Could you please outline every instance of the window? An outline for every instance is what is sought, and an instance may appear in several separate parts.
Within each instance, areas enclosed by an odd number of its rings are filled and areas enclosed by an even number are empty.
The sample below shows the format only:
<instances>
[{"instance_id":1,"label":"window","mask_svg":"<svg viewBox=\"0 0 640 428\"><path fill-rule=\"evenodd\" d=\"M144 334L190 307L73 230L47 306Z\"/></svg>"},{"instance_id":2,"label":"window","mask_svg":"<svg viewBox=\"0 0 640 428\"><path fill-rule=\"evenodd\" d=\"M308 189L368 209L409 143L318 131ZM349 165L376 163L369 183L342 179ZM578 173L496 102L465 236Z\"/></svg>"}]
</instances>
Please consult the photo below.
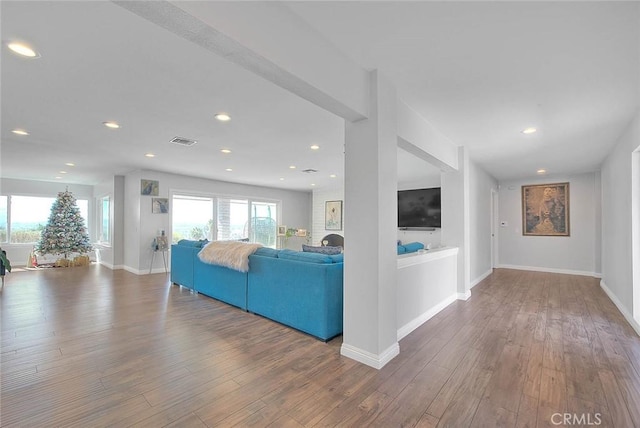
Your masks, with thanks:
<instances>
[{"instance_id":1,"label":"window","mask_svg":"<svg viewBox=\"0 0 640 428\"><path fill-rule=\"evenodd\" d=\"M253 242L260 243L265 246L275 248L277 239L276 237L277 227L277 209L275 203L257 202L252 202L251 207L251 230L250 241Z\"/></svg>"},{"instance_id":2,"label":"window","mask_svg":"<svg viewBox=\"0 0 640 428\"><path fill-rule=\"evenodd\" d=\"M217 203L218 210L217 213L217 240L242 239L249 238L248 229L248 200L218 198Z\"/></svg>"},{"instance_id":3,"label":"window","mask_svg":"<svg viewBox=\"0 0 640 428\"><path fill-rule=\"evenodd\" d=\"M98 226L99 227L98 234L98 241L104 244L110 244L110 196L105 196L99 199L98 213L99 217Z\"/></svg>"},{"instance_id":4,"label":"window","mask_svg":"<svg viewBox=\"0 0 640 428\"><path fill-rule=\"evenodd\" d=\"M37 242L40 238L41 232L47 224L51 212L51 208L56 199L52 198L21 196L12 195L11 200L10 233L10 243L32 243Z\"/></svg>"},{"instance_id":5,"label":"window","mask_svg":"<svg viewBox=\"0 0 640 428\"><path fill-rule=\"evenodd\" d=\"M172 242L175 243L182 239L191 239L195 240L204 239L212 240L213 228L213 198L181 195L173 195L172 218Z\"/></svg>"},{"instance_id":6,"label":"window","mask_svg":"<svg viewBox=\"0 0 640 428\"><path fill-rule=\"evenodd\" d=\"M277 241L276 235L277 223L277 203L237 198L189 196L185 195L173 195L172 221L173 243L183 239L234 240L245 239L275 248Z\"/></svg>"},{"instance_id":7,"label":"window","mask_svg":"<svg viewBox=\"0 0 640 428\"><path fill-rule=\"evenodd\" d=\"M52 206L56 199L52 197L37 197L29 196L11 195L9 196L3 196L0 202L0 235L2 230L3 218L5 227L4 232L5 240L13 244L36 243L40 238L41 232L48 222ZM77 200L76 202L85 225L88 226L88 200Z\"/></svg>"},{"instance_id":8,"label":"window","mask_svg":"<svg viewBox=\"0 0 640 428\"><path fill-rule=\"evenodd\" d=\"M8 231L7 230L7 222L8 218L7 213L7 201L8 197L4 195L0 195L0 242L7 242Z\"/></svg>"}]
</instances>

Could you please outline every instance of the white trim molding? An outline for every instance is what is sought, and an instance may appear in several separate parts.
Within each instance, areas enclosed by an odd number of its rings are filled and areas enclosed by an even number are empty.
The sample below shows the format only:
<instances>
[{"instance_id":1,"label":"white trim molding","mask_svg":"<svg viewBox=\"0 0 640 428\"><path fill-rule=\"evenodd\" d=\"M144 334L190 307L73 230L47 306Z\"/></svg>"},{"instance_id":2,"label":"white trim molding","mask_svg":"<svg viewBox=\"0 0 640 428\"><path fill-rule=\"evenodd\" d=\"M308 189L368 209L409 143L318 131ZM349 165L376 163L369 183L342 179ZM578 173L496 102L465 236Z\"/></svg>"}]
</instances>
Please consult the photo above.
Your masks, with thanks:
<instances>
[{"instance_id":1,"label":"white trim molding","mask_svg":"<svg viewBox=\"0 0 640 428\"><path fill-rule=\"evenodd\" d=\"M493 273L493 268L491 268L473 281L472 282L470 285L470 289L474 287L485 279L490 275Z\"/></svg>"},{"instance_id":2,"label":"white trim molding","mask_svg":"<svg viewBox=\"0 0 640 428\"><path fill-rule=\"evenodd\" d=\"M600 273L584 271L564 269L541 267L529 266L525 266L511 265L501 264L497 268L531 271L544 272L564 274L593 277L600 278L601 274Z\"/></svg>"},{"instance_id":3,"label":"white trim molding","mask_svg":"<svg viewBox=\"0 0 640 428\"><path fill-rule=\"evenodd\" d=\"M398 269L426 262L440 259L458 254L459 249L456 247L442 247L437 249L427 250L421 250L411 253L398 255L397 264Z\"/></svg>"},{"instance_id":4,"label":"white trim molding","mask_svg":"<svg viewBox=\"0 0 640 428\"><path fill-rule=\"evenodd\" d=\"M385 366L390 361L400 353L399 344L396 342L380 354L376 355L364 350L343 343L341 347L341 355L352 359L379 370Z\"/></svg>"},{"instance_id":5,"label":"white trim molding","mask_svg":"<svg viewBox=\"0 0 640 428\"><path fill-rule=\"evenodd\" d=\"M468 290L464 293L457 293L457 300L461 300L465 301L469 299L471 296L471 290Z\"/></svg>"},{"instance_id":6,"label":"white trim molding","mask_svg":"<svg viewBox=\"0 0 640 428\"><path fill-rule=\"evenodd\" d=\"M421 315L415 318L403 326L398 329L397 334L397 340L399 341L406 336L426 322L434 316L456 300L457 300L458 296L457 294L453 294L440 302Z\"/></svg>"},{"instance_id":7,"label":"white trim molding","mask_svg":"<svg viewBox=\"0 0 640 428\"><path fill-rule=\"evenodd\" d=\"M622 314L627 321L640 337L640 325L627 310L615 294L609 289L604 280L600 280L600 285L603 290L618 309Z\"/></svg>"}]
</instances>

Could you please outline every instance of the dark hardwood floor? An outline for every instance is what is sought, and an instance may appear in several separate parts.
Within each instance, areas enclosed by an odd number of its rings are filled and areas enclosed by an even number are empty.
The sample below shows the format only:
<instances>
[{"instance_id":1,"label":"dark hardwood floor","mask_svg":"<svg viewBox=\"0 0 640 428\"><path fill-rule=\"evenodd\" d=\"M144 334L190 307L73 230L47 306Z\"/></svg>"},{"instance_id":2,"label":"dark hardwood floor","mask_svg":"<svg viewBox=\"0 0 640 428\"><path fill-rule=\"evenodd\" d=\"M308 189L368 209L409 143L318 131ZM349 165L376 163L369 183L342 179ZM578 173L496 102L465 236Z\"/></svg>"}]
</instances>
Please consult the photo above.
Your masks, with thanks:
<instances>
[{"instance_id":1,"label":"dark hardwood floor","mask_svg":"<svg viewBox=\"0 0 640 428\"><path fill-rule=\"evenodd\" d=\"M27 427L175 426L180 427L272 426L277 427L324 426L519 427L570 426L640 427L640 339L593 278L500 269L474 288L470 300L455 302L400 342L401 354L379 371L340 356L341 336L326 344L273 322L170 284L165 274L140 276L96 266L11 273L1 293L1 425Z\"/></svg>"}]
</instances>

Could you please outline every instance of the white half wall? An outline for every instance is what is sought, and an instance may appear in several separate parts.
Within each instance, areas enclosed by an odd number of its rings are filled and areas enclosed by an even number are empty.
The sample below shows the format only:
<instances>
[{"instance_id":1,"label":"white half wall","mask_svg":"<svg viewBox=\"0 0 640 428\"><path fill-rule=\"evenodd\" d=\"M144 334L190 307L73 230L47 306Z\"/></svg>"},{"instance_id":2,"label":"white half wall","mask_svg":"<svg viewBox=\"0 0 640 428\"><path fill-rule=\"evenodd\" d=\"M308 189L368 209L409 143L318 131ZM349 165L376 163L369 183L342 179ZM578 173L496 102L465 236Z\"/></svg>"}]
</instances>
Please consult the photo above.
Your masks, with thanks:
<instances>
[{"instance_id":1,"label":"white half wall","mask_svg":"<svg viewBox=\"0 0 640 428\"><path fill-rule=\"evenodd\" d=\"M537 177L523 180L501 182L499 194L499 222L506 222L506 227L498 227L499 241L499 267L505 267L597 276L595 255L597 222L599 207L599 179L596 172L572 176ZM522 212L521 185L569 182L570 208L570 236L522 236Z\"/></svg>"}]
</instances>

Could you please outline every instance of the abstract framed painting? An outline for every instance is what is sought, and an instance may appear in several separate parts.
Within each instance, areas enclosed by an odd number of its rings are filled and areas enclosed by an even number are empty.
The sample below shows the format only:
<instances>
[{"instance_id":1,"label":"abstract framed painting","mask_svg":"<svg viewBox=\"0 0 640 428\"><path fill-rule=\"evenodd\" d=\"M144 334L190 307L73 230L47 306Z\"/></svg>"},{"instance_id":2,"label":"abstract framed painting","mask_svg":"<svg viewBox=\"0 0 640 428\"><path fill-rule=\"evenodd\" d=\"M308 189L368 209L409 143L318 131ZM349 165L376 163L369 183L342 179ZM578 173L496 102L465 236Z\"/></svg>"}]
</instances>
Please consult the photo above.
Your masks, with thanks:
<instances>
[{"instance_id":1,"label":"abstract framed painting","mask_svg":"<svg viewBox=\"0 0 640 428\"><path fill-rule=\"evenodd\" d=\"M570 215L569 183L554 183L550 184L528 185L522 186L523 235L528 236L570 236Z\"/></svg>"}]
</instances>

